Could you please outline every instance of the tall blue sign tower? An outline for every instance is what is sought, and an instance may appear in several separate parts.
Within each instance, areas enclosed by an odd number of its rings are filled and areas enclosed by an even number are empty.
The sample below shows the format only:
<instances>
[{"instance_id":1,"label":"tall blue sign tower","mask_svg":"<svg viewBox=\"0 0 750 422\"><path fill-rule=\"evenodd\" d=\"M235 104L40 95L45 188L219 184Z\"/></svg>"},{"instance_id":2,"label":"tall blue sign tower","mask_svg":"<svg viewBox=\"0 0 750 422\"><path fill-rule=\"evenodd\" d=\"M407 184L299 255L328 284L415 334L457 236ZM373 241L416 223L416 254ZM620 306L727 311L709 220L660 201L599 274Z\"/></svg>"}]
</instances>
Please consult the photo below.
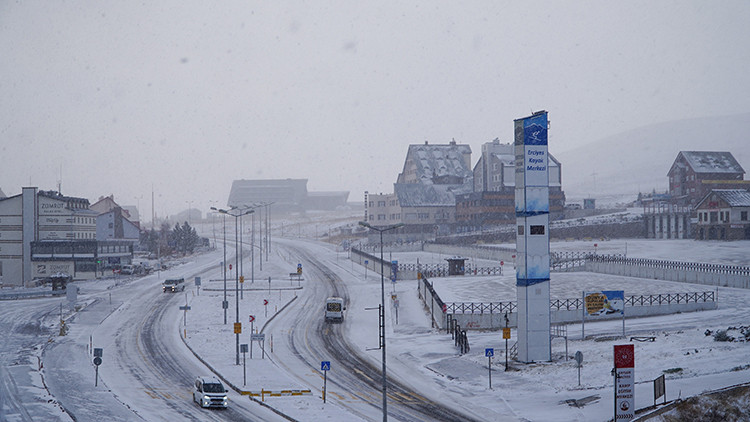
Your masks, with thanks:
<instances>
[{"instance_id":1,"label":"tall blue sign tower","mask_svg":"<svg viewBox=\"0 0 750 422\"><path fill-rule=\"evenodd\" d=\"M523 362L551 361L550 319L550 264L549 241L549 182L548 159L548 120L546 111L539 111L531 116L515 120L515 206L517 222L517 255L516 269L518 312L518 359Z\"/></svg>"}]
</instances>

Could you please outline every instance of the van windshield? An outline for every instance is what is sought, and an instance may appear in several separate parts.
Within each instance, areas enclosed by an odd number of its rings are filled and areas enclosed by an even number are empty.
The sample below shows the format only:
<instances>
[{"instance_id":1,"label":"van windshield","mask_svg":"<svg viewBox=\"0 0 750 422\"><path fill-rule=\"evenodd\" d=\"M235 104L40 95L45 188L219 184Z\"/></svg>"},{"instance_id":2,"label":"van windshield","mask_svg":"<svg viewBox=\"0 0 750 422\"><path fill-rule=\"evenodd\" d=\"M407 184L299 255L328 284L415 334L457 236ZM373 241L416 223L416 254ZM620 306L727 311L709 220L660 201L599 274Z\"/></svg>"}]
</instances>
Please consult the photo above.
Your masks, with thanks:
<instances>
[{"instance_id":1,"label":"van windshield","mask_svg":"<svg viewBox=\"0 0 750 422\"><path fill-rule=\"evenodd\" d=\"M204 383L203 386L203 391L207 393L224 393L225 391L222 384L218 383Z\"/></svg>"}]
</instances>

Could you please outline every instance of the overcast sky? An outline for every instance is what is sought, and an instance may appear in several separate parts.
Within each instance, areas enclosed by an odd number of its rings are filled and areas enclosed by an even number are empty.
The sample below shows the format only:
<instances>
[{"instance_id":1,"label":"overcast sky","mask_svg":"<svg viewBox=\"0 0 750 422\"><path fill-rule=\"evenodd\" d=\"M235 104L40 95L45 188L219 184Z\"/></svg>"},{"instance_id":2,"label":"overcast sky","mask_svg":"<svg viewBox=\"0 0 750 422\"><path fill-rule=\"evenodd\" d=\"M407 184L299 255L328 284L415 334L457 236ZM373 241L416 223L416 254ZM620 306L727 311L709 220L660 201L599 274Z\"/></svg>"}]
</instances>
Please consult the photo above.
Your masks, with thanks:
<instances>
[{"instance_id":1,"label":"overcast sky","mask_svg":"<svg viewBox=\"0 0 750 422\"><path fill-rule=\"evenodd\" d=\"M7 195L20 193L22 185L54 190L61 179L63 194L95 200L111 193L121 205L139 204L143 221L150 221L152 185L159 217L193 206L205 211L212 205L225 206L232 180L264 178L308 178L308 191L350 191L350 200L362 200L363 192L391 192L409 144L458 142L471 145L475 164L483 144L497 137L504 142L512 141L513 120L542 109L549 110L551 153L568 150L627 130L663 121L750 112L750 1L610 1L456 2L250 1L123 1L0 1L0 186Z\"/></svg>"}]
</instances>

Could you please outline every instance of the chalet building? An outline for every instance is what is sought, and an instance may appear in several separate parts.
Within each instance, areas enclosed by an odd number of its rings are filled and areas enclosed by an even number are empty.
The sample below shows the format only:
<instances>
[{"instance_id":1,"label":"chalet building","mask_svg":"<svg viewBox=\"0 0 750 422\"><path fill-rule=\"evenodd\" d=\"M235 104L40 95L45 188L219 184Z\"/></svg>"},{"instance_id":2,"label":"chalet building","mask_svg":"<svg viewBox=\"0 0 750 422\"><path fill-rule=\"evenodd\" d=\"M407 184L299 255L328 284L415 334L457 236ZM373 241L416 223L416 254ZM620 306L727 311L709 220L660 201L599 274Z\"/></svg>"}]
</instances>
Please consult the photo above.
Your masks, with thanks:
<instances>
[{"instance_id":1,"label":"chalet building","mask_svg":"<svg viewBox=\"0 0 750 422\"><path fill-rule=\"evenodd\" d=\"M709 224L698 220L701 216L696 213L696 207L713 190L739 189L744 190L750 189L750 181L743 180L745 172L730 152L704 151L680 151L668 172L669 190L665 198L656 198L643 202L647 238L668 239L682 239L687 238L708 239ZM694 223L700 223L701 227L697 228ZM717 225L714 230L721 230Z\"/></svg>"},{"instance_id":2,"label":"chalet building","mask_svg":"<svg viewBox=\"0 0 750 422\"><path fill-rule=\"evenodd\" d=\"M455 208L457 232L477 231L492 226L510 224L515 224L515 155L514 144L502 144L497 138L491 142L482 145L482 154L473 169L473 191L456 196ZM565 202L565 196L561 186L561 163L548 153L550 205L550 219L562 219Z\"/></svg>"},{"instance_id":3,"label":"chalet building","mask_svg":"<svg viewBox=\"0 0 750 422\"><path fill-rule=\"evenodd\" d=\"M750 191L742 189L713 189L696 205L697 223L694 233L697 240L750 240Z\"/></svg>"},{"instance_id":4,"label":"chalet building","mask_svg":"<svg viewBox=\"0 0 750 422\"><path fill-rule=\"evenodd\" d=\"M702 151L680 151L677 156L668 173L669 183L669 192L672 203L676 205L694 207L713 189L750 189L750 181L743 180L745 172L730 152Z\"/></svg>"},{"instance_id":5,"label":"chalet building","mask_svg":"<svg viewBox=\"0 0 750 422\"><path fill-rule=\"evenodd\" d=\"M455 219L455 199L456 195L472 191L473 173L471 169L471 149L469 145L456 144L455 140L447 144L415 144L409 145L403 169L394 185L394 192L386 194L366 194L365 205L365 218L372 226L384 226L401 223L405 226L392 232L384 233L384 239L412 241L433 239L438 235L450 234L454 231Z\"/></svg>"}]
</instances>

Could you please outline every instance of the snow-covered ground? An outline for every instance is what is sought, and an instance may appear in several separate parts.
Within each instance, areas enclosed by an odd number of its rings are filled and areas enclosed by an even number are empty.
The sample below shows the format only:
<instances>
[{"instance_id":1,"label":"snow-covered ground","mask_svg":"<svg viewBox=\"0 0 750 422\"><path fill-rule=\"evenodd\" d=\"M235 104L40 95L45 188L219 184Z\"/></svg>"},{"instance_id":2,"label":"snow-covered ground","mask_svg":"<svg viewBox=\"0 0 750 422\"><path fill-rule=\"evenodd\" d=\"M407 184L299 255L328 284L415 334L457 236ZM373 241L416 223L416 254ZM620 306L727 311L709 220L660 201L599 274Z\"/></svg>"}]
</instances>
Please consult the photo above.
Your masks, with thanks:
<instances>
[{"instance_id":1,"label":"snow-covered ground","mask_svg":"<svg viewBox=\"0 0 750 422\"><path fill-rule=\"evenodd\" d=\"M714 311L626 320L626 338L615 338L622 333L622 322L586 322L586 335L595 334L604 341L580 340L581 328L578 323L568 326L568 357L580 350L585 355L579 387L574 360L565 358L565 340L556 338L553 343L553 361L528 365L511 363L512 371L504 372L503 352L505 345L498 332L470 332L471 353L460 356L449 335L432 329L416 293L416 281L401 281L394 286L387 282L388 295L396 293L400 303L397 325L392 306L389 310L388 341L389 373L429 397L442 397L480 419L561 420L606 420L612 416L612 387L613 345L629 343L629 336L655 336L655 342L636 343L636 404L639 409L653 404L652 381L667 370L667 399L672 400L720 387L750 381L747 343L719 343L704 334L706 329L714 331L732 326L750 325L750 309L745 305L750 299L750 291L719 288L719 310ZM268 403L302 420L319 411L321 419L340 420L344 398L329 386L328 404L322 405L322 379L318 368L305 368L309 372L319 372L313 383L304 385L295 377L281 376L270 352L270 359L262 361L257 343L252 361L248 358L248 390L312 389L313 396L266 398ZM558 298L576 298L585 289L626 289L626 294L677 293L712 290L714 287L586 273L552 274L552 296ZM213 322L195 315L191 312L188 318L188 344L237 386L242 385L242 373L232 360L234 346L231 325L223 326L214 311ZM628 241L628 255L714 262L741 263L740 256L743 245L732 243L700 244L690 241ZM511 270L501 277L457 277L432 280L445 301L472 301L515 300L514 277ZM287 273L294 268L294 262L281 262L269 290L266 281L244 293L255 319L255 328L262 327L266 320L263 299L269 300L269 315L289 303L284 312L295 312L294 295L303 295L308 279L300 283L288 280ZM355 302L377 306L381 278L370 271L365 280L364 269L350 263L342 263L351 295L359 297ZM373 327L353 330L348 333L353 343L365 348L376 344L376 318L363 306L350 306L348 318L371 322ZM197 310L219 302L221 292L214 290L189 297ZM389 253L400 262L409 262L419 256L422 262L442 261L443 257L428 253ZM489 346L500 352L493 362L492 390L488 389L487 362L483 352ZM625 241L597 242L600 253L624 251ZM317 251L318 256L330 260L343 260L343 254L328 247ZM553 245L553 249L576 250L590 246L586 241ZM569 406L565 400L597 397L582 408ZM375 363L379 362L379 352L362 352ZM280 333L266 331L267 339Z\"/></svg>"},{"instance_id":2,"label":"snow-covered ground","mask_svg":"<svg viewBox=\"0 0 750 422\"><path fill-rule=\"evenodd\" d=\"M380 350L366 350L377 346L377 312L365 309L380 304L380 277L347 260L346 254L333 247L299 240L278 241L262 271L256 266L255 281L251 283L249 261L244 261L246 281L240 300L241 344L251 344L249 316L255 317L253 328L265 335L265 360L257 342L253 344L253 357L239 355L244 365L236 365L234 273L229 275L227 324L223 322L223 279L216 263L222 259L220 249L192 259L163 273L137 279L82 282L78 312L64 307L65 318L78 314L71 319L69 333L64 339L48 333L53 341L43 349L33 349L43 360L43 373L51 395L47 394L41 381L31 381L28 393L35 404L28 414L48 418L59 414L60 420L70 420L60 407L77 411L78 420L169 420L174 411L186 416L200 411L189 401L193 373L209 371L205 363L240 391L312 390L308 396L266 397L265 404L297 420L380 420L380 396L344 391L335 380L352 374L342 374L335 363L328 374L326 403L322 402L323 373L320 370L321 355L311 365L276 347L294 327L289 316L318 305L322 317L322 305L303 300L308 295L320 293L319 279L289 280L289 273L296 270L297 258L280 244L291 241L329 267L344 281L350 300L346 320L342 327L355 351L376 366L380 364ZM511 362L510 371L505 371L504 344L500 332L469 332L470 352L460 356L449 334L433 329L417 294L416 281L400 281L394 285L386 279L387 298L395 294L400 302L397 321L393 306L387 308L388 375L415 389L419 394L464 412L467 416L478 420L603 421L612 418L613 345L630 343L629 336L655 336L655 342L636 342L636 408L644 408L653 404L653 380L667 371L667 400L750 381L748 342L716 342L704 332L750 325L750 290L719 288L719 310L626 320L626 338L617 338L623 332L621 321L586 322L586 335L599 340L581 340L578 323L568 326L567 357L582 351L581 386L573 359L566 359L566 341L553 340L553 361L527 365ZM130 347L122 338L136 332L121 325L128 312L144 312L156 299L159 306L167 306L159 332L171 346L185 351L176 356L186 374L157 384L146 372L149 368L137 369L153 388L137 384L132 368L114 362L118 347ZM596 241L598 253L624 253L626 247L628 256L748 265L749 242L626 240ZM617 277L589 273L552 273L552 296L558 298L580 297L581 290L623 289L628 293L667 293L712 290L716 287ZM506 274L494 277L453 277L433 280L444 301L516 300L512 268L506 262ZM203 274L200 292L189 277L189 288L177 295L155 293L160 279L173 275ZM29 302L46 310L42 331L54 332L61 299L41 299ZM100 383L95 387L88 343L93 336L94 347L104 346L104 362L100 368ZM394 253L391 256L401 262L443 262L444 257L430 253ZM10 364L11 358L5 358L6 373L22 371L33 379L37 369L32 361ZM230 405L246 411L262 408L248 398L232 392ZM593 242L553 242L552 250L592 250ZM489 347L496 349L492 363L492 389L489 389L488 368L484 350ZM230 413L202 411L203 419L227 419ZM27 315L21 306L2 306L8 315ZM574 407L567 402L584 399L584 407ZM2 416L21 413L4 406ZM184 313L179 307L189 303L190 310ZM25 420L23 416L6 417L9 420Z\"/></svg>"}]
</instances>

